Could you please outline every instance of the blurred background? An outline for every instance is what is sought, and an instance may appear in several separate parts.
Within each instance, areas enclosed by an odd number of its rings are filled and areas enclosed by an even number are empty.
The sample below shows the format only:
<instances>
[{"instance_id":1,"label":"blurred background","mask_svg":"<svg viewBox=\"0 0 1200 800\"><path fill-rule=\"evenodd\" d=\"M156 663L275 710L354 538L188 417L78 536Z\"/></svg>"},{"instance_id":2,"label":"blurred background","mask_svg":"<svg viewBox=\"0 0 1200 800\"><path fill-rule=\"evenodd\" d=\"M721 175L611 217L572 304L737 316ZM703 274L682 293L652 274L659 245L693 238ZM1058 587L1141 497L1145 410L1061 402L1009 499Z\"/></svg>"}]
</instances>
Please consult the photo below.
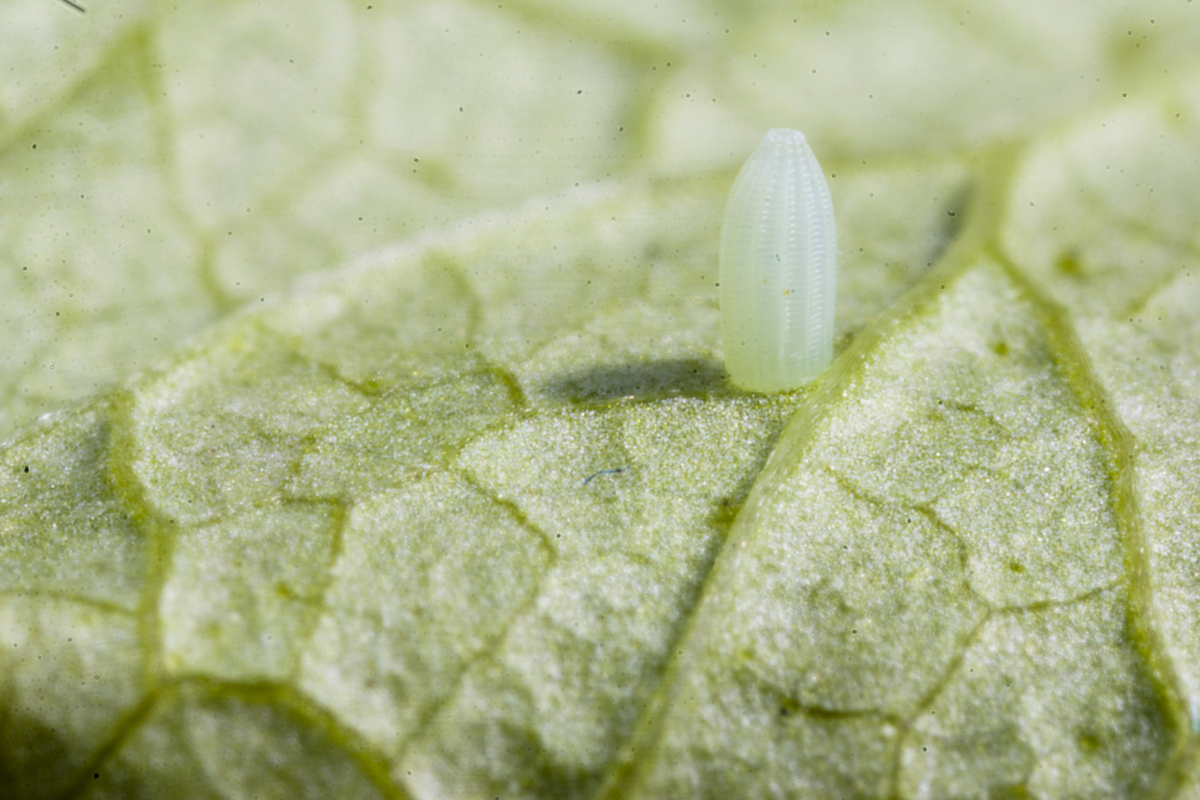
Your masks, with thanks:
<instances>
[{"instance_id":1,"label":"blurred background","mask_svg":"<svg viewBox=\"0 0 1200 800\"><path fill-rule=\"evenodd\" d=\"M0 442L36 418L149 367L216 319L283 290L299 276L331 268L388 243L449 234L462 219L592 187L734 172L768 127L802 128L827 171L903 168L918 172L962 164L1050 129L1069 116L1160 91L1177 65L1194 59L1200 3L1017 0L955 3L912 0L809 3L701 0L355 0L315 0L305 3L85 0L83 14L59 0L8 0L0 4Z\"/></svg>"}]
</instances>

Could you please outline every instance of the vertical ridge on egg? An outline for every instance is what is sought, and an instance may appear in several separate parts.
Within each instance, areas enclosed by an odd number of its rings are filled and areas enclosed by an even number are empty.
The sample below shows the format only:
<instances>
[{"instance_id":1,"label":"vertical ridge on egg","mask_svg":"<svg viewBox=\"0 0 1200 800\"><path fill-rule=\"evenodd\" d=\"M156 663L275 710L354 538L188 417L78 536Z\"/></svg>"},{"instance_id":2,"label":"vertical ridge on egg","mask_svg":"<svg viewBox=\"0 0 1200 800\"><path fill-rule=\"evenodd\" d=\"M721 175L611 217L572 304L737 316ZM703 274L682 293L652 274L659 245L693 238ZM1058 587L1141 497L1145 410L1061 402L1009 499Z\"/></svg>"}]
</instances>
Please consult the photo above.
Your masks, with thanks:
<instances>
[{"instance_id":1,"label":"vertical ridge on egg","mask_svg":"<svg viewBox=\"0 0 1200 800\"><path fill-rule=\"evenodd\" d=\"M821 169L802 132L786 129L770 130L736 177L726 208L720 251L720 324L726 367L734 384L745 389L767 393L797 388L821 373L831 363L837 251L832 201Z\"/></svg>"}]
</instances>

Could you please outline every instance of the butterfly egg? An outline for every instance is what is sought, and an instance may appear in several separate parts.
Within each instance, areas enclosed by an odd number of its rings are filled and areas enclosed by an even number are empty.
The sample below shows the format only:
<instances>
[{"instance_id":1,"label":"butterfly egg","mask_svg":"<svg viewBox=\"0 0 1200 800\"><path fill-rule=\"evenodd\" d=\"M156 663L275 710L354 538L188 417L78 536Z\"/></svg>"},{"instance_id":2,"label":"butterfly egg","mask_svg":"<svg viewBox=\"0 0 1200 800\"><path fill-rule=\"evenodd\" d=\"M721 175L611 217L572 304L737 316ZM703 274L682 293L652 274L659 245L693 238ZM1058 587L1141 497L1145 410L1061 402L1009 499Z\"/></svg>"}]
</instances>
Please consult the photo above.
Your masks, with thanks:
<instances>
[{"instance_id":1,"label":"butterfly egg","mask_svg":"<svg viewBox=\"0 0 1200 800\"><path fill-rule=\"evenodd\" d=\"M831 197L821 169L802 132L787 129L770 130L736 176L727 205L720 245L720 324L726 367L734 384L750 391L771 392L797 388L821 373L832 361L833 316L836 285L836 235Z\"/></svg>"}]
</instances>

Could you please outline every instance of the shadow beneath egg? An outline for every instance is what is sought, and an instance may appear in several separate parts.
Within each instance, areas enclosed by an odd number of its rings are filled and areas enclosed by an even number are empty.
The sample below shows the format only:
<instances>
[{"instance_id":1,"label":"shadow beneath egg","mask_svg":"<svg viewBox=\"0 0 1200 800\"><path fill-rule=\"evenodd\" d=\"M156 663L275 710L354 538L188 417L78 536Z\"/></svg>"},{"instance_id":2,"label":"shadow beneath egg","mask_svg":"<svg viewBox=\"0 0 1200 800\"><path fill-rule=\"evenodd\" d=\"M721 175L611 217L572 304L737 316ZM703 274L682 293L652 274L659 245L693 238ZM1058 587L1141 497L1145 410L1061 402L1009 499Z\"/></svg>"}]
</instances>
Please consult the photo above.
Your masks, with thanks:
<instances>
[{"instance_id":1,"label":"shadow beneath egg","mask_svg":"<svg viewBox=\"0 0 1200 800\"><path fill-rule=\"evenodd\" d=\"M694 397L742 393L728 383L726 373L720 362L713 360L691 359L668 359L650 361L604 365L561 374L541 384L538 389L544 396L565 402L580 403L601 403L621 399L645 400L677 396Z\"/></svg>"}]
</instances>

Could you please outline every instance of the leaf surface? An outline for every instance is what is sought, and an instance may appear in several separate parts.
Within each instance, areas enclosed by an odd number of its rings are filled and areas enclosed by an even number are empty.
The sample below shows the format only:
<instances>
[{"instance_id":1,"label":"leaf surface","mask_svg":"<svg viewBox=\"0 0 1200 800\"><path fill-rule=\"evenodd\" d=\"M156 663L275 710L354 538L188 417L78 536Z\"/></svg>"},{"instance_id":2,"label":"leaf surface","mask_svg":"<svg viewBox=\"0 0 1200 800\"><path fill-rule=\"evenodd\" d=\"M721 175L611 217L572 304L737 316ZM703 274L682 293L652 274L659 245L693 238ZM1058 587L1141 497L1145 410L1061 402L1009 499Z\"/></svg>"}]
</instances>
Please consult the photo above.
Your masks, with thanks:
<instances>
[{"instance_id":1,"label":"leaf surface","mask_svg":"<svg viewBox=\"0 0 1200 800\"><path fill-rule=\"evenodd\" d=\"M418 3L399 8L318 3L286 13L254 5L90 3L86 14L32 0L0 8L0 115L0 308L4 309L0 463L0 786L15 798L486 797L1198 797L1200 484L1199 70L1192 52L1199 24L1193 4L830 4L801 12L772 4ZM716 256L722 207L734 172L765 128L802 126L829 173L842 247L834 366L804 390L770 396L741 393L725 381L717 330Z\"/></svg>"}]
</instances>

